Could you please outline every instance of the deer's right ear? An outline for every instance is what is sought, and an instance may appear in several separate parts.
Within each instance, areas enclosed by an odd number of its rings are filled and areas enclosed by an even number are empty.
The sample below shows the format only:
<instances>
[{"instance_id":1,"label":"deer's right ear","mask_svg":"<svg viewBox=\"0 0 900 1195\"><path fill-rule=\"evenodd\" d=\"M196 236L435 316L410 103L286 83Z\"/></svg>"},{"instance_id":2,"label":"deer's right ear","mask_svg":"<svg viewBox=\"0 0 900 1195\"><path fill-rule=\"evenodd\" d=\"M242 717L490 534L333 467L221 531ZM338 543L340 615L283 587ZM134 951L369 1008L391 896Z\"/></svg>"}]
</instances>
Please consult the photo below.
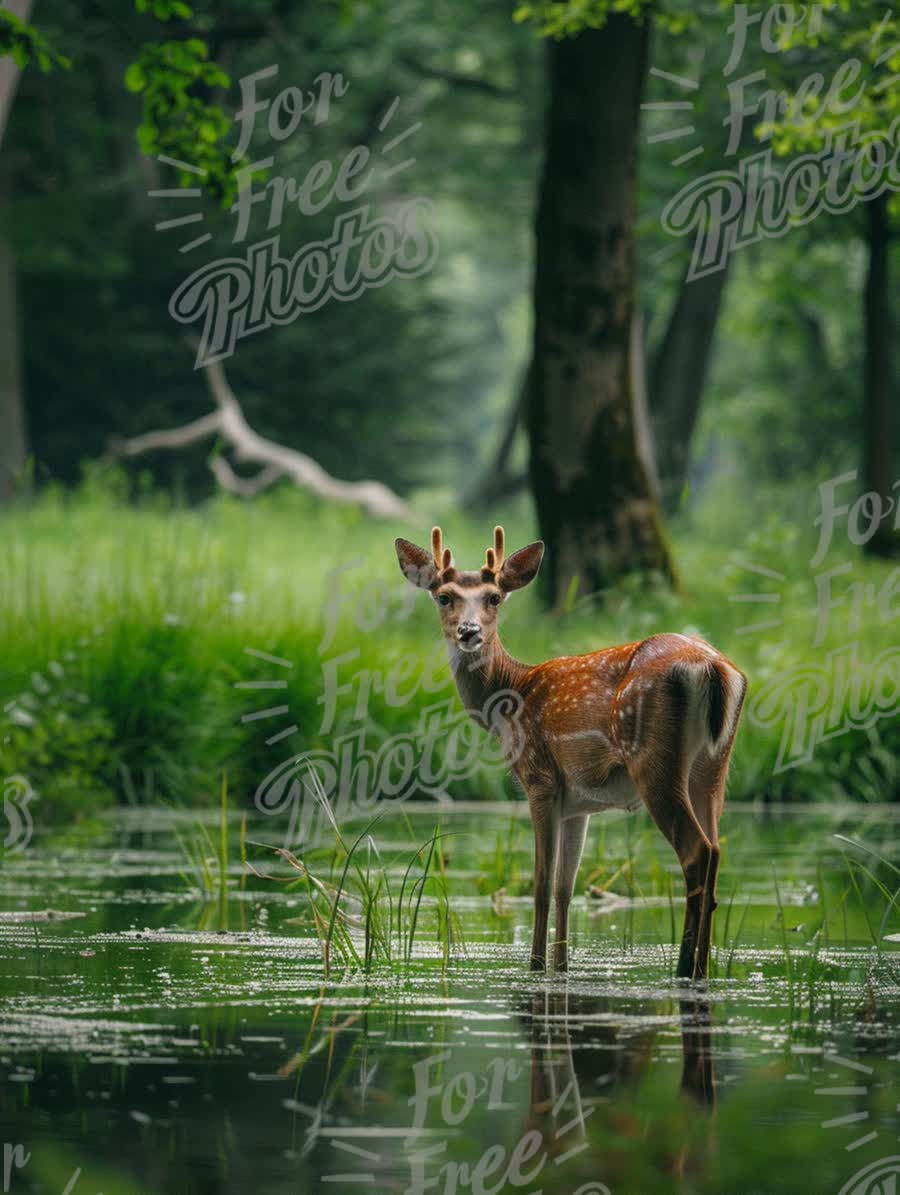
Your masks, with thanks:
<instances>
[{"instance_id":1,"label":"deer's right ear","mask_svg":"<svg viewBox=\"0 0 900 1195\"><path fill-rule=\"evenodd\" d=\"M401 570L411 584L423 589L430 590L438 583L438 575L432 553L402 538L396 538L395 546Z\"/></svg>"}]
</instances>

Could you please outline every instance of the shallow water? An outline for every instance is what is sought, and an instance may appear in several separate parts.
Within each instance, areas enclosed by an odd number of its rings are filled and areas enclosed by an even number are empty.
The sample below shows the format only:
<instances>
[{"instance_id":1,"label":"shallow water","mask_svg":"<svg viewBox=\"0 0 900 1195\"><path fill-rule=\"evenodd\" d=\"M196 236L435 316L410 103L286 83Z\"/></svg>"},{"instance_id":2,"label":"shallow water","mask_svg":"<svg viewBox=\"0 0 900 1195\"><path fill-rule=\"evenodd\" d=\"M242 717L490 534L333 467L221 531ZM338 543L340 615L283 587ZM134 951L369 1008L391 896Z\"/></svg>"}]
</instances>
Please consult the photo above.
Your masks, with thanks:
<instances>
[{"instance_id":1,"label":"shallow water","mask_svg":"<svg viewBox=\"0 0 900 1195\"><path fill-rule=\"evenodd\" d=\"M897 811L869 808L829 812L755 812L734 806L727 810L711 981L701 990L671 978L682 911L676 861L645 815L595 817L573 908L573 960L568 977L528 973L530 832L518 809L442 813L452 935L441 934L437 882L426 887L409 965L395 942L395 964L346 969L335 953L327 979L305 888L248 876L239 859L236 824L230 824L228 891L208 891L188 855L201 840L212 854L220 830L208 819L209 844L191 817L162 810L130 811L83 832L37 836L21 856L5 859L0 886L0 1142L4 1150L1 1190L86 1195L150 1192L563 1192L590 1195L660 1192L841 1192L894 1195L900 1175L900 967L897 912L888 902L898 883ZM372 830L395 898L415 849L434 831L435 811L386 818ZM278 840L275 826L264 818L246 831L253 866L285 878L287 864L254 843ZM610 886L615 897L585 897L586 882Z\"/></svg>"}]
</instances>

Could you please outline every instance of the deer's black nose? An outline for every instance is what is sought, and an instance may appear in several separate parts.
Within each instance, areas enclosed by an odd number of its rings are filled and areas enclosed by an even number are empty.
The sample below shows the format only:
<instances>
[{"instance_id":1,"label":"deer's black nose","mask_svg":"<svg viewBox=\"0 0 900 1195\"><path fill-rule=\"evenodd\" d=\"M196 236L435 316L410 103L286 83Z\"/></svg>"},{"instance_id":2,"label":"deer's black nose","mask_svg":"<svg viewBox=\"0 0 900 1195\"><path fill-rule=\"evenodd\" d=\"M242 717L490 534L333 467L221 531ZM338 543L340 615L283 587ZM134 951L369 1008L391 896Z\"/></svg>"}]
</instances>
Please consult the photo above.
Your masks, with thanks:
<instances>
[{"instance_id":1,"label":"deer's black nose","mask_svg":"<svg viewBox=\"0 0 900 1195\"><path fill-rule=\"evenodd\" d=\"M457 630L458 639L464 644L481 637L482 631L481 625L477 622L471 621L464 621L459 624Z\"/></svg>"}]
</instances>

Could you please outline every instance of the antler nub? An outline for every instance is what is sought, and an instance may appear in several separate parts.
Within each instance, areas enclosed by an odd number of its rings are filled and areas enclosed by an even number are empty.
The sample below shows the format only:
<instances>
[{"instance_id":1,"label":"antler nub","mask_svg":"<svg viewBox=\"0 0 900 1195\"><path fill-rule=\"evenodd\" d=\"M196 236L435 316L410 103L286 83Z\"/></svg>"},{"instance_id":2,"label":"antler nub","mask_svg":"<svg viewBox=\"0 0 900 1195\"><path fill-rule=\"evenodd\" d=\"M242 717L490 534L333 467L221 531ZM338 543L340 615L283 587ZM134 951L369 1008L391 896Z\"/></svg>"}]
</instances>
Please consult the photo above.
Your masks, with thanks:
<instances>
[{"instance_id":1,"label":"antler nub","mask_svg":"<svg viewBox=\"0 0 900 1195\"><path fill-rule=\"evenodd\" d=\"M494 546L487 549L485 561L483 568L493 574L498 573L504 560L505 544L505 537L503 528L499 525L494 528Z\"/></svg>"},{"instance_id":2,"label":"antler nub","mask_svg":"<svg viewBox=\"0 0 900 1195\"><path fill-rule=\"evenodd\" d=\"M431 538L433 559L435 566L439 573L448 570L452 565L452 554L450 548L443 548L442 533L441 528L436 526L432 529Z\"/></svg>"}]
</instances>

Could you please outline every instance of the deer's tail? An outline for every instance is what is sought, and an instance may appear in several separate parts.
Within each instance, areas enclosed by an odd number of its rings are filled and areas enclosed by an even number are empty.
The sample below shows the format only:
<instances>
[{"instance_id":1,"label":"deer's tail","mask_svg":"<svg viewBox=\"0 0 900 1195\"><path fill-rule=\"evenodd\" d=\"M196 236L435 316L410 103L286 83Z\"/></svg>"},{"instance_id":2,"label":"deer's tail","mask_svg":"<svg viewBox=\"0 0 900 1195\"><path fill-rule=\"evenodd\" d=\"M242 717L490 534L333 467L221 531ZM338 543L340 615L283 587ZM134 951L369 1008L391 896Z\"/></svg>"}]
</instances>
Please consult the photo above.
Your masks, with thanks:
<instances>
[{"instance_id":1,"label":"deer's tail","mask_svg":"<svg viewBox=\"0 0 900 1195\"><path fill-rule=\"evenodd\" d=\"M683 711L687 737L693 754L705 746L711 754L718 754L731 742L739 719L747 686L746 676L723 657L709 660L693 660L680 662L675 666L674 674Z\"/></svg>"}]
</instances>

